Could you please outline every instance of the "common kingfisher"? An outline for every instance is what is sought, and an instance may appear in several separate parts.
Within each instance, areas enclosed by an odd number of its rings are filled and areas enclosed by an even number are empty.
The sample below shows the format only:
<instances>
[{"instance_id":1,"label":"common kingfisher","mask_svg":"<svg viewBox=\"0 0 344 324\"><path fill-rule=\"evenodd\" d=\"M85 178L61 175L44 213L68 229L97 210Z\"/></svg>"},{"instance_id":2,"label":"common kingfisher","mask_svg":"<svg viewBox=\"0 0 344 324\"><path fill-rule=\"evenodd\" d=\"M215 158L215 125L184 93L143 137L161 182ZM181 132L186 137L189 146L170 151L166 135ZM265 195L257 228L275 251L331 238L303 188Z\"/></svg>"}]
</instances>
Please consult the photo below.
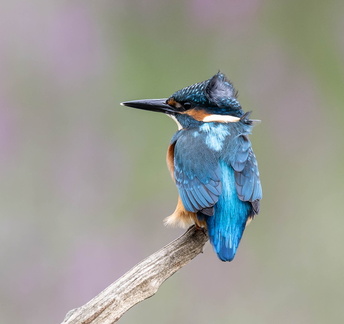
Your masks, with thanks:
<instances>
[{"instance_id":1,"label":"common kingfisher","mask_svg":"<svg viewBox=\"0 0 344 324\"><path fill-rule=\"evenodd\" d=\"M194 223L198 227L206 229L213 247L219 258L223 261L232 261L235 255L245 227L259 211L262 192L257 162L248 137L255 122L249 118L250 112L244 112L237 98L237 92L232 84L223 73L219 72L210 79L184 88L175 92L170 98L138 100L123 102L122 105L145 110L165 113L176 121L179 130L173 136L167 151L167 165L172 177L176 184L179 194L177 206L173 214L165 219L165 223L169 225L177 225L184 227Z\"/></svg>"}]
</instances>

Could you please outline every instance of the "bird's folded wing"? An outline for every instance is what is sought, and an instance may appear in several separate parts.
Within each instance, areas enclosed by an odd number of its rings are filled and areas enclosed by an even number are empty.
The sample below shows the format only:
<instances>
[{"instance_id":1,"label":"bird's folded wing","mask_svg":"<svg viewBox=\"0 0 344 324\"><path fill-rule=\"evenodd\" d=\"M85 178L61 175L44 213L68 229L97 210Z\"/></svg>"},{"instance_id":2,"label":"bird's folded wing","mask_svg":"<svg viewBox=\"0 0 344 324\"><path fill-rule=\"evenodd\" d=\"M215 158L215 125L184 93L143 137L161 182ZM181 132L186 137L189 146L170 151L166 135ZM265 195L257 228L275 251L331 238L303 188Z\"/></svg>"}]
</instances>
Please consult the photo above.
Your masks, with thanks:
<instances>
[{"instance_id":1,"label":"bird's folded wing","mask_svg":"<svg viewBox=\"0 0 344 324\"><path fill-rule=\"evenodd\" d=\"M201 211L210 216L214 213L212 207L218 200L221 190L221 170L219 166L218 159L213 151L209 149L200 136L196 136L186 132L178 138L174 144L174 176L183 205L187 211L196 212Z\"/></svg>"},{"instance_id":2,"label":"bird's folded wing","mask_svg":"<svg viewBox=\"0 0 344 324\"><path fill-rule=\"evenodd\" d=\"M235 171L236 188L238 195L239 199L243 201L251 201L256 213L258 213L259 209L259 201L262 197L262 191L259 174L257 162L255 155L253 152L249 139L244 134L237 139L237 149L234 155L234 159L227 159L231 160L230 163Z\"/></svg>"}]
</instances>

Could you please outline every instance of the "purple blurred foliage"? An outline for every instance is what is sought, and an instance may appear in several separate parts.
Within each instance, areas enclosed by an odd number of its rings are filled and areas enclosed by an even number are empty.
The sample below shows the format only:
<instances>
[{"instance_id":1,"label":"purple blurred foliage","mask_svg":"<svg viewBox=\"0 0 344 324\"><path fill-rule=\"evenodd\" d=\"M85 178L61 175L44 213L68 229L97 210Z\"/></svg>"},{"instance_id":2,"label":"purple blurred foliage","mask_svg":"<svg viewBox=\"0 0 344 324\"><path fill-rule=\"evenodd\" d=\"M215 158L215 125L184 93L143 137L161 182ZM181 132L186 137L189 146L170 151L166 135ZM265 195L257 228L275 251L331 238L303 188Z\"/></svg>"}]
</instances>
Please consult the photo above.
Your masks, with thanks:
<instances>
[{"instance_id":1,"label":"purple blurred foliage","mask_svg":"<svg viewBox=\"0 0 344 324\"><path fill-rule=\"evenodd\" d=\"M81 3L68 4L68 7L63 7L52 15L50 23L44 31L45 34L43 44L41 44L44 55L45 63L52 67L52 73L59 81L67 87L82 82L86 78L98 73L101 67L102 61L102 57L100 49L100 35L91 14L86 6Z\"/></svg>"},{"instance_id":2,"label":"purple blurred foliage","mask_svg":"<svg viewBox=\"0 0 344 324\"><path fill-rule=\"evenodd\" d=\"M135 242L135 237L129 233L123 234L123 231L113 229L113 236L96 235L89 237L80 238L70 250L69 260L67 260L68 267L65 269L63 281L63 285L60 290L61 295L68 296L68 303L72 304L85 303L94 296L111 283L117 279L131 267L135 265L135 263L140 256L141 248Z\"/></svg>"},{"instance_id":3,"label":"purple blurred foliage","mask_svg":"<svg viewBox=\"0 0 344 324\"><path fill-rule=\"evenodd\" d=\"M235 32L239 32L249 24L252 19L254 19L263 2L262 0L233 0L229 1L223 0L218 1L204 0L192 0L187 3L188 9L188 16L191 17L198 26L208 29L217 28L221 33L224 27L224 31L228 31L228 28L235 29Z\"/></svg>"}]
</instances>

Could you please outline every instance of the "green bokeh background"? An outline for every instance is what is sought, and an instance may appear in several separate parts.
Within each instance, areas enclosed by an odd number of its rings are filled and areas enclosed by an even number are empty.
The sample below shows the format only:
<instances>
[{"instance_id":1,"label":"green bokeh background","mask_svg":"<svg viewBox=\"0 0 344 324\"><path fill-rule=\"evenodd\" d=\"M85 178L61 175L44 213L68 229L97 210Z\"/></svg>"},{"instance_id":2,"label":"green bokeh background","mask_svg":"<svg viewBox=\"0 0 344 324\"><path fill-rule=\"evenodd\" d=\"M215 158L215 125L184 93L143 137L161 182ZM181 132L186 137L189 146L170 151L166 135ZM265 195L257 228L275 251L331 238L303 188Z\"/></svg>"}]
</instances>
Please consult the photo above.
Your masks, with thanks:
<instances>
[{"instance_id":1,"label":"green bokeh background","mask_svg":"<svg viewBox=\"0 0 344 324\"><path fill-rule=\"evenodd\" d=\"M165 165L165 150L177 126L163 115L129 109L118 105L123 100L166 97L182 87L209 78L220 69L235 83L243 109L253 111L252 117L262 120L251 137L260 166L264 195L260 214L247 229L235 260L231 263L221 263L208 245L204 252L166 282L155 296L130 310L120 322L127 323L342 323L344 319L344 222L343 201L344 159L343 148L344 64L344 4L342 0L324 1L220 0L162 1L156 0L74 1L4 0L0 14L0 301L0 323L60 323L68 311L85 303L138 262L182 233L180 229L164 228L162 220L174 210L177 192Z\"/></svg>"}]
</instances>

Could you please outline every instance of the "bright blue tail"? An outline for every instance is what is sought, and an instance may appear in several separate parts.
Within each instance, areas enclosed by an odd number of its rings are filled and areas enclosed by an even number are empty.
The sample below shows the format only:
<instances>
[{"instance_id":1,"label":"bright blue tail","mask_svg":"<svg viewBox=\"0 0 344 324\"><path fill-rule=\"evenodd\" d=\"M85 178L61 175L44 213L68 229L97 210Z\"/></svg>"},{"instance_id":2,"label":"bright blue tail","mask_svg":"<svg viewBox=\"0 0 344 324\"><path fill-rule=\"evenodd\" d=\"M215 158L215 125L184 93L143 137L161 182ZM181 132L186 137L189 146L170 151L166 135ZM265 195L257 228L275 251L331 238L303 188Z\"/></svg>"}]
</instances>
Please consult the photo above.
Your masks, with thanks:
<instances>
[{"instance_id":1,"label":"bright blue tail","mask_svg":"<svg viewBox=\"0 0 344 324\"><path fill-rule=\"evenodd\" d=\"M222 175L222 193L218 201L214 207L214 215L205 217L206 219L210 241L219 258L223 261L231 261L234 257L242 236L249 215L252 214L252 206L250 202L243 202L238 198L235 186L234 171L231 167L224 163L221 163Z\"/></svg>"}]
</instances>

